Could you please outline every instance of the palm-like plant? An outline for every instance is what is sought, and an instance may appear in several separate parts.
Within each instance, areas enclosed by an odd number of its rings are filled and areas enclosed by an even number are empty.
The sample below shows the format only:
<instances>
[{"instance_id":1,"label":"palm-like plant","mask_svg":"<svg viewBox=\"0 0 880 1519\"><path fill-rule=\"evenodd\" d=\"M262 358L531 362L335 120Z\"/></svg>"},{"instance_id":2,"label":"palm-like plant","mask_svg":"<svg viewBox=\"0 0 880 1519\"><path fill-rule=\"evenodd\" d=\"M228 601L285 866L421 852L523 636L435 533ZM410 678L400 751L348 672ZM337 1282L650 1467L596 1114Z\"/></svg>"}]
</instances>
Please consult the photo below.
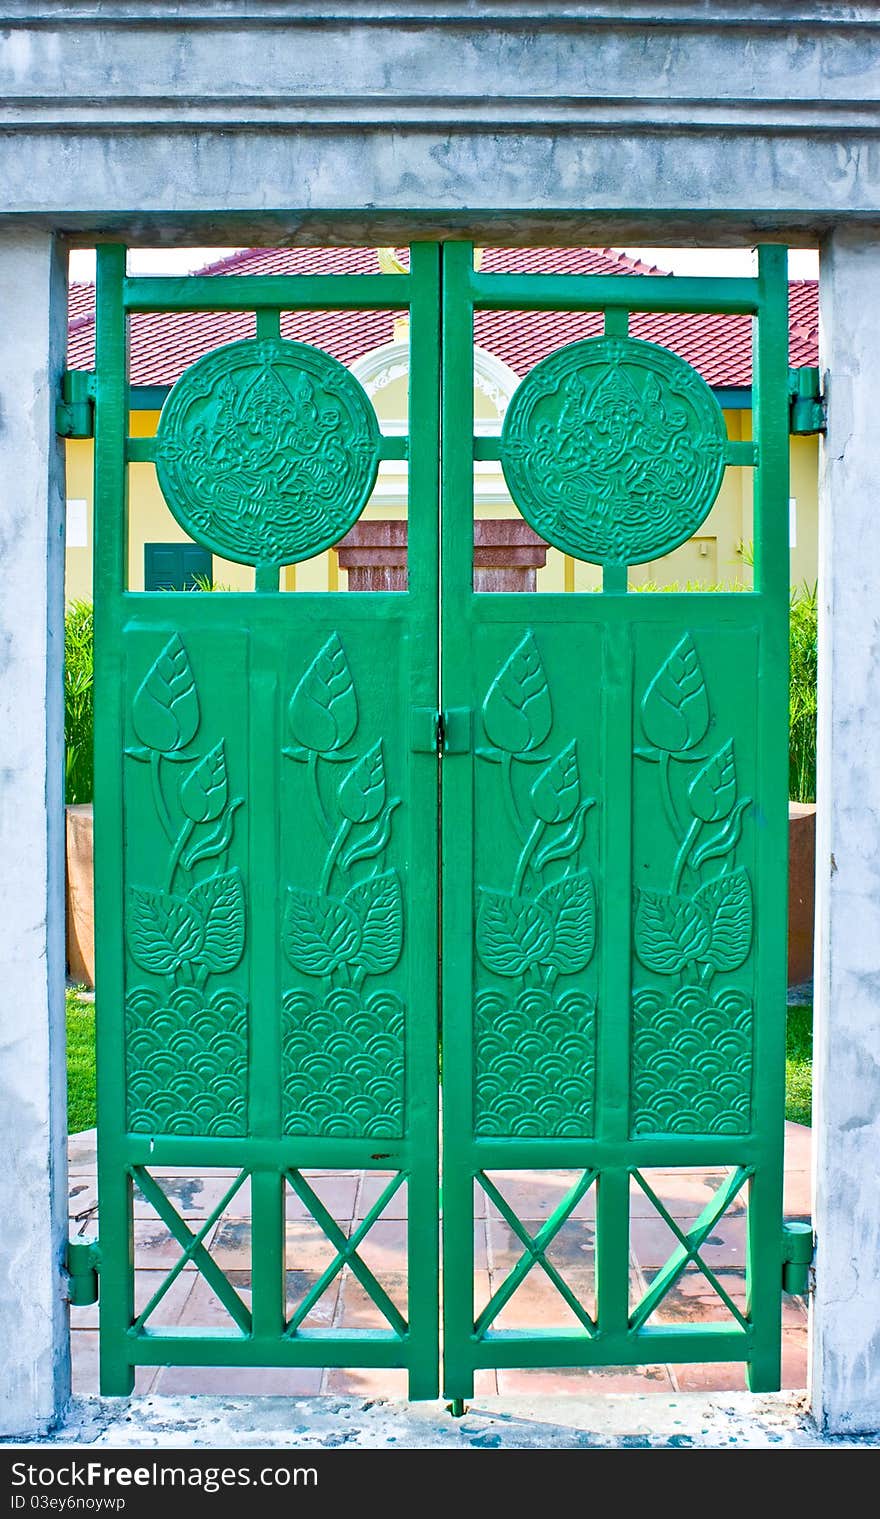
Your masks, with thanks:
<instances>
[{"instance_id":1,"label":"palm-like plant","mask_svg":"<svg viewBox=\"0 0 880 1519\"><path fill-rule=\"evenodd\" d=\"M93 606L89 601L77 600L69 606L65 619L65 658L64 681L65 716L65 797L68 804L90 803L93 798L93 737L94 725L93 692Z\"/></svg>"}]
</instances>

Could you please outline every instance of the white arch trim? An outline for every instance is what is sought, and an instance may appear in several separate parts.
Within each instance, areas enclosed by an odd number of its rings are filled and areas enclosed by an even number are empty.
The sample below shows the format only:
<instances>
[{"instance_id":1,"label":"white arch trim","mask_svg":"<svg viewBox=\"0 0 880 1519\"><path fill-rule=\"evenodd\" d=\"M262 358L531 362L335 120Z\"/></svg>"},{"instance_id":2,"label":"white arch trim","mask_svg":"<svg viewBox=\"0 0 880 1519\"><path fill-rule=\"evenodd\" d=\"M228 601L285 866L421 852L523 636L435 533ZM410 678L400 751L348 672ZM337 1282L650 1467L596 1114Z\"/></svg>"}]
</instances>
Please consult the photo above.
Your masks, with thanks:
<instances>
[{"instance_id":1,"label":"white arch trim","mask_svg":"<svg viewBox=\"0 0 880 1519\"><path fill-rule=\"evenodd\" d=\"M398 378L409 373L410 346L408 340L390 342L370 351L353 362L349 367L371 398ZM499 419L503 418L512 395L521 380L512 369L491 353L475 345L474 352L475 386L497 408ZM389 431L405 430L405 418L384 423ZM498 430L492 423L483 421L476 430L490 432Z\"/></svg>"}]
</instances>

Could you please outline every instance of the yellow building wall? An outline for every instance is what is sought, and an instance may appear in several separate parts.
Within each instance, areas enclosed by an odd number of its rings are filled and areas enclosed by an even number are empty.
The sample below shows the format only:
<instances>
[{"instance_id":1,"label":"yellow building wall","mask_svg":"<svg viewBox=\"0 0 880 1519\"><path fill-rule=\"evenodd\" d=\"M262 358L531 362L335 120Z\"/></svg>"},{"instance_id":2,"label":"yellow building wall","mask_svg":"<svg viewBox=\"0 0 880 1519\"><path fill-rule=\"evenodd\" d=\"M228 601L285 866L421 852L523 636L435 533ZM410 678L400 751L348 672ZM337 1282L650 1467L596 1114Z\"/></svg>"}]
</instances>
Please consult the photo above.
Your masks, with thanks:
<instances>
[{"instance_id":1,"label":"yellow building wall","mask_svg":"<svg viewBox=\"0 0 880 1519\"><path fill-rule=\"evenodd\" d=\"M66 492L68 504L75 501L85 502L85 543L81 546L71 547L69 532L65 558L65 592L68 603L82 599L91 599L92 591L93 519L93 464L94 452L92 440L71 439L66 441Z\"/></svg>"},{"instance_id":2,"label":"yellow building wall","mask_svg":"<svg viewBox=\"0 0 880 1519\"><path fill-rule=\"evenodd\" d=\"M632 568L630 584L750 583L750 570L742 552L752 541L752 470L729 467L714 507L694 538L661 561ZM791 438L791 488L796 542L791 551L792 584L815 583L817 572L817 524L818 438ZM144 544L148 542L187 541L163 500L152 464L130 466L129 505L129 589L144 589ZM81 547L68 547L66 555L66 594L68 601L91 596L93 533L93 441L69 439L66 446L68 500L85 501L86 543ZM346 589L347 577L333 550L283 571L283 589L312 591ZM406 515L407 467L405 461L388 461L381 466L376 488L364 514L368 518L400 518ZM551 547L545 568L538 572L538 591L597 589L602 580L597 567L569 559ZM475 514L479 517L517 517L498 463L475 464ZM405 424L407 380L401 375L371 396L381 421L397 430ZM253 589L254 570L214 556L214 584L238 590ZM487 395L475 389L475 414L478 428L495 430L501 418ZM725 413L730 438L737 440L751 437L751 413L733 409ZM154 411L132 411L129 425L133 437L154 435L159 413Z\"/></svg>"},{"instance_id":3,"label":"yellow building wall","mask_svg":"<svg viewBox=\"0 0 880 1519\"><path fill-rule=\"evenodd\" d=\"M791 550L791 584L796 587L807 586L812 589L817 581L818 547L818 494L819 436L790 438L790 463L791 473L790 494L795 506L795 545Z\"/></svg>"}]
</instances>

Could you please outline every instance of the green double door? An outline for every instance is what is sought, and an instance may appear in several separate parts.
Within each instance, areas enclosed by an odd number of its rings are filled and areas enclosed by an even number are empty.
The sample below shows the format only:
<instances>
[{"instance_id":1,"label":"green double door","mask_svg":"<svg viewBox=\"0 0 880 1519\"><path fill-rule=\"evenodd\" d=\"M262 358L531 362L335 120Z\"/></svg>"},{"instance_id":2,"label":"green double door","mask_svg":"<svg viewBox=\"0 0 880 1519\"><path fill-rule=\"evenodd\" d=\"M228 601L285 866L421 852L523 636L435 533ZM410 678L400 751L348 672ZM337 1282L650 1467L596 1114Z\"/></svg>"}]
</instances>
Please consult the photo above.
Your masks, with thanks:
<instances>
[{"instance_id":1,"label":"green double door","mask_svg":"<svg viewBox=\"0 0 880 1519\"><path fill-rule=\"evenodd\" d=\"M138 1365L406 1368L411 1397L470 1397L479 1369L740 1360L756 1390L779 1385L787 787L787 318L784 250L762 250L755 280L625 280L477 273L469 244L414 244L407 274L128 279L123 248L99 250L96 372L96 826L102 1390L128 1393ZM512 498L542 539L564 554L602 565L601 591L486 595L474 590L474 460L500 459ZM626 335L636 286L639 309L751 312L755 325L754 442L731 443L712 393L681 359ZM409 313L409 435L382 436L366 392L335 359L281 334L282 311L389 309ZM755 589L709 594L628 594L626 565L659 558L696 531L731 466L750 471L754 488ZM474 310L598 310L605 334L551 353L515 391L500 437L474 436ZM406 591L281 592L281 567L320 554L354 528L385 460L408 464ZM254 335L201 358L171 389L154 439L128 437L126 327L139 312L255 311ZM145 594L127 589L127 501L131 466L149 466L182 529L211 553L254 566L253 591ZM168 1270L145 1269L144 1247L166 1238ZM669 1246L634 1264L634 1245L655 1230ZM347 1316L339 1281L355 1282L366 1310ZM200 1291L179 1314L174 1298L195 1271ZM732 1260L718 1256L728 1223Z\"/></svg>"}]
</instances>

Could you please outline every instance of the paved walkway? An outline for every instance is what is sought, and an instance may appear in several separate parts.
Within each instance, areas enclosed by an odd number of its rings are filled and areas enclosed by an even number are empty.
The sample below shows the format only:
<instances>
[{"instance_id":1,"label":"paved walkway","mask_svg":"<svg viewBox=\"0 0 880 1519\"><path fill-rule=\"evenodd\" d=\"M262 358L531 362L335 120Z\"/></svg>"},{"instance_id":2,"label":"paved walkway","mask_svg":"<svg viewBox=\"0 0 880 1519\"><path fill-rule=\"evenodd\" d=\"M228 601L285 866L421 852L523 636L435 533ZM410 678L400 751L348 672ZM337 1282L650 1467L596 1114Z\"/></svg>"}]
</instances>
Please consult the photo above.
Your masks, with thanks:
<instances>
[{"instance_id":1,"label":"paved walkway","mask_svg":"<svg viewBox=\"0 0 880 1519\"><path fill-rule=\"evenodd\" d=\"M404 1398L407 1374L397 1370L165 1368L139 1370L135 1392L310 1395ZM733 1391L745 1388L742 1365L696 1365L597 1370L507 1371L478 1373L475 1397L504 1397ZM402 1312L406 1313L406 1200L404 1187L369 1231L359 1253ZM336 1253L292 1190L287 1197L287 1284L289 1312L294 1310ZM523 1251L496 1207L482 1197L475 1203L475 1303L478 1311L498 1288ZM634 1185L631 1209L630 1299L635 1306L677 1242L650 1199ZM135 1201L136 1310L142 1311L182 1252L149 1203L138 1194ZM208 1230L204 1242L245 1303L250 1304L250 1222L247 1183ZM583 1198L547 1253L589 1312L593 1296L594 1199L591 1191ZM578 1172L510 1172L493 1179L529 1232L533 1235L574 1182ZM188 1263L150 1318L154 1325L231 1326L231 1318L198 1272ZM740 1196L716 1226L703 1247L703 1257L737 1307L745 1307L745 1210ZM546 1276L534 1268L495 1320L499 1328L565 1328L577 1321ZM366 1215L384 1183L379 1172L306 1173L308 1181L347 1235ZM346 1267L316 1304L303 1327L386 1327L385 1319ZM228 1189L236 1172L216 1170L200 1175L156 1170L155 1175L180 1215L198 1232ZM690 1170L648 1173L652 1189L679 1225L691 1224L727 1173ZM97 1233L94 1130L70 1138L70 1210L72 1235ZM735 1321L703 1275L692 1266L679 1281L650 1322ZM790 1123L786 1127L786 1217L810 1216L810 1130ZM75 1394L98 1393L97 1307L71 1310ZM802 1299L783 1299L783 1388L796 1389L806 1384L807 1315Z\"/></svg>"}]
</instances>

